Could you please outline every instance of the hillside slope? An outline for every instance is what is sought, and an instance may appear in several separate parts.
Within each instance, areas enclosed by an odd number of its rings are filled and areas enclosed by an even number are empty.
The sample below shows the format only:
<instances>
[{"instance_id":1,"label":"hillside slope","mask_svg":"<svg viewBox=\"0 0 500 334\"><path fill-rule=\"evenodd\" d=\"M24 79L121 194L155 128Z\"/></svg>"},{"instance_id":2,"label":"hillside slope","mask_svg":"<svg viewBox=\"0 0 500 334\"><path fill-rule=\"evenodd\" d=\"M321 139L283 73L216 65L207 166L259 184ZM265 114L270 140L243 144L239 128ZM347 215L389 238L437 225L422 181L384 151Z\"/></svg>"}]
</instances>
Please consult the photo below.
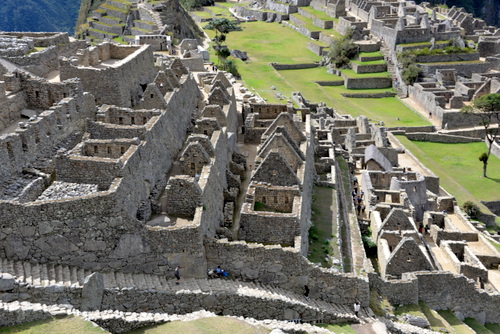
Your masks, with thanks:
<instances>
[{"instance_id":1,"label":"hillside slope","mask_svg":"<svg viewBox=\"0 0 500 334\"><path fill-rule=\"evenodd\" d=\"M496 0L429 0L417 0L417 3L428 2L434 5L445 4L450 8L453 6L459 7L463 7L468 13L472 13L475 17L482 18L489 25L500 26L500 1Z\"/></svg>"},{"instance_id":2,"label":"hillside slope","mask_svg":"<svg viewBox=\"0 0 500 334\"><path fill-rule=\"evenodd\" d=\"M7 31L64 31L72 34L74 29L77 16L80 5L80 0L2 0L0 3L0 30Z\"/></svg>"}]
</instances>

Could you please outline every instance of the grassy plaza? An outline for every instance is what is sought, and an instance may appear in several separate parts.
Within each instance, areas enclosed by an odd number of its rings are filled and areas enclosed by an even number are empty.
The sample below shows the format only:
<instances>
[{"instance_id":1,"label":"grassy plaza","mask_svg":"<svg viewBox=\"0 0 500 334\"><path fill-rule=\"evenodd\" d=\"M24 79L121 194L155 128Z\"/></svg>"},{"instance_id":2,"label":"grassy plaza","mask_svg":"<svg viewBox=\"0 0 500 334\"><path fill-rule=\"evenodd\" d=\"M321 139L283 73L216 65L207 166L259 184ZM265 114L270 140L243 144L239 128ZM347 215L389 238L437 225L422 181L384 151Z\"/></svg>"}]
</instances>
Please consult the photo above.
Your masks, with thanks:
<instances>
[{"instance_id":1,"label":"grassy plaza","mask_svg":"<svg viewBox=\"0 0 500 334\"><path fill-rule=\"evenodd\" d=\"M393 92L392 88L383 89L349 90L343 86L320 86L314 81L338 81L343 79L335 75L328 74L325 67L321 67L309 69L276 71L268 64L272 62L287 64L311 63L320 61L321 57L316 55L305 47L309 39L293 30L276 23L255 22L241 23L241 31L233 31L227 34L227 44L230 49L236 49L247 52L249 60L245 62L235 59L243 81L247 87L270 103L286 103L291 97L293 92L301 92L306 99L312 102L324 102L327 106L336 108L338 112L355 116L364 115L376 122L382 120L387 127L429 125L429 122L411 110L395 97L380 98L376 100L363 98L344 98L341 93L368 93ZM216 33L212 30L204 30L211 39ZM381 74L377 73L371 76L387 77L387 71ZM287 98L282 100L276 97L277 91ZM212 60L216 62L216 57L212 55ZM274 86L275 90L270 88Z\"/></svg>"}]
</instances>

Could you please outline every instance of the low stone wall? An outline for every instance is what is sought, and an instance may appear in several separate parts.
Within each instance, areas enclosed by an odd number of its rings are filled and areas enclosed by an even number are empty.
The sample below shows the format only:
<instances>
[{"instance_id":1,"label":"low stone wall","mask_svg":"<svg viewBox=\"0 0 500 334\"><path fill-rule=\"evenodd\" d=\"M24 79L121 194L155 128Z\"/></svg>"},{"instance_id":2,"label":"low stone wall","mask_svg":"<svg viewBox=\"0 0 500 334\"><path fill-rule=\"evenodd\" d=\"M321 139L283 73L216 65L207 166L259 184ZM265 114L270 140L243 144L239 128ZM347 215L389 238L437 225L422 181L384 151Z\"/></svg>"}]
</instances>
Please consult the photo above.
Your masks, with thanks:
<instances>
[{"instance_id":1,"label":"low stone wall","mask_svg":"<svg viewBox=\"0 0 500 334\"><path fill-rule=\"evenodd\" d=\"M266 246L259 244L248 244L241 241L231 243L224 239L219 240L206 241L206 252L209 265L213 267L222 263L228 271L238 279L245 281L249 280L260 283L274 285L287 290L291 290L297 293L302 293L305 284L309 286L311 298L323 300L332 303L337 303L351 306L358 299L364 308L369 305L369 287L367 278L348 274L340 274L314 265L301 255L299 249L289 248L283 248L279 246Z\"/></svg>"},{"instance_id":2,"label":"low stone wall","mask_svg":"<svg viewBox=\"0 0 500 334\"><path fill-rule=\"evenodd\" d=\"M429 63L424 63L416 64L421 68L423 76L434 76L437 69L455 69L458 75L464 76L471 77L473 73L482 73L487 72L493 67L492 63L486 62L482 63L452 63L448 64L444 63L433 64Z\"/></svg>"},{"instance_id":3,"label":"low stone wall","mask_svg":"<svg viewBox=\"0 0 500 334\"><path fill-rule=\"evenodd\" d=\"M254 20L261 21L266 21L267 19L267 15L268 13L263 11L251 9L243 6L237 5L236 4L233 8L236 14L241 17L252 17L256 19Z\"/></svg>"},{"instance_id":4,"label":"low stone wall","mask_svg":"<svg viewBox=\"0 0 500 334\"><path fill-rule=\"evenodd\" d=\"M350 78L343 75L344 79L345 79L344 84L345 88L350 89L366 89L387 88L392 87L392 78L380 78L376 77L368 78Z\"/></svg>"},{"instance_id":5,"label":"low stone wall","mask_svg":"<svg viewBox=\"0 0 500 334\"><path fill-rule=\"evenodd\" d=\"M317 40L319 39L320 31L311 31L301 26L302 25L297 26L289 22L283 21L282 24L295 30L301 34L309 38ZM293 16L290 16L290 20L292 17ZM301 21L297 19L298 21L303 22Z\"/></svg>"},{"instance_id":6,"label":"low stone wall","mask_svg":"<svg viewBox=\"0 0 500 334\"><path fill-rule=\"evenodd\" d=\"M406 136L408 139L418 141L425 141L443 143L463 143L479 142L483 141L479 138L473 138L461 136L451 135L439 133L424 133L419 132L415 133L407 133Z\"/></svg>"},{"instance_id":7,"label":"low stone wall","mask_svg":"<svg viewBox=\"0 0 500 334\"><path fill-rule=\"evenodd\" d=\"M500 144L498 141L492 142L488 140L487 141L485 137L485 142L488 147L490 146L490 143L491 143L491 153L500 159Z\"/></svg>"},{"instance_id":8,"label":"low stone wall","mask_svg":"<svg viewBox=\"0 0 500 334\"><path fill-rule=\"evenodd\" d=\"M271 0L267 0L265 4L265 8L275 12L289 14L296 13L298 9L297 5L284 2L278 2Z\"/></svg>"},{"instance_id":9,"label":"low stone wall","mask_svg":"<svg viewBox=\"0 0 500 334\"><path fill-rule=\"evenodd\" d=\"M274 63L270 63L271 66L276 70L286 70L305 69L314 68L319 66L319 64L317 63L312 63L292 64L284 64Z\"/></svg>"},{"instance_id":10,"label":"low stone wall","mask_svg":"<svg viewBox=\"0 0 500 334\"><path fill-rule=\"evenodd\" d=\"M451 309L455 312L458 312L465 317L471 317L476 319L481 323L498 323L500 320L500 314L497 309L500 309L500 294L488 294L484 290L475 288L475 282L462 275L457 275L446 272L416 272L403 274L403 279L386 281L381 279L377 274L370 274L370 287L375 289L389 300L393 304L416 304L421 300L425 302L430 307L437 310L446 309Z\"/></svg>"},{"instance_id":11,"label":"low stone wall","mask_svg":"<svg viewBox=\"0 0 500 334\"><path fill-rule=\"evenodd\" d=\"M313 81L316 83L321 86L340 86L344 84L344 81L342 80L339 80L335 81Z\"/></svg>"},{"instance_id":12,"label":"low stone wall","mask_svg":"<svg viewBox=\"0 0 500 334\"><path fill-rule=\"evenodd\" d=\"M392 92L390 92L386 91L388 92L378 93L342 93L341 95L345 97L352 98L377 98L392 97L396 96L396 94Z\"/></svg>"},{"instance_id":13,"label":"low stone wall","mask_svg":"<svg viewBox=\"0 0 500 334\"><path fill-rule=\"evenodd\" d=\"M468 61L479 60L479 53L459 53L447 54L425 55L417 56L415 61L419 63L438 62L445 62L464 61Z\"/></svg>"},{"instance_id":14,"label":"low stone wall","mask_svg":"<svg viewBox=\"0 0 500 334\"><path fill-rule=\"evenodd\" d=\"M310 41L308 42L307 43L307 48L311 51L317 55L322 56L326 55L326 54L328 51L328 47L319 45L317 43Z\"/></svg>"},{"instance_id":15,"label":"low stone wall","mask_svg":"<svg viewBox=\"0 0 500 334\"><path fill-rule=\"evenodd\" d=\"M366 65L360 64L353 62L351 62L352 69L357 73L359 74L364 73L370 73L383 72L387 71L387 64L370 65Z\"/></svg>"}]
</instances>

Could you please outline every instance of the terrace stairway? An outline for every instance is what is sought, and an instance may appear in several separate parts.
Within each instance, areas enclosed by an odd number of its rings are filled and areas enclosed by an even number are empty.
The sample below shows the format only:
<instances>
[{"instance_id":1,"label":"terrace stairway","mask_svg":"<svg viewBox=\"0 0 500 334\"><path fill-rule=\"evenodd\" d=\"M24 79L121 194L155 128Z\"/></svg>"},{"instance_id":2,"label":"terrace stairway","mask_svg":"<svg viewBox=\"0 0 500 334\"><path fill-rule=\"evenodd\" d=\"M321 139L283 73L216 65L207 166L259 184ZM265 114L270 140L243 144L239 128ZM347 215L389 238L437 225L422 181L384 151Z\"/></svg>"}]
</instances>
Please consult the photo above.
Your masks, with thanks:
<instances>
[{"instance_id":1,"label":"terrace stairway","mask_svg":"<svg viewBox=\"0 0 500 334\"><path fill-rule=\"evenodd\" d=\"M247 298L265 300L270 304L279 305L292 309L297 305L310 314L314 314L318 322L325 318L337 321L358 322L352 310L350 305L332 304L316 299L307 299L302 295L276 287L250 282L242 282L226 279L217 279L183 278L180 284L176 284L175 279L168 279L163 276L147 274L124 273L116 271L103 273L105 289L110 290L134 289L157 293L166 293L173 296L187 294L205 296L209 294L219 294L232 295ZM69 266L45 264L32 264L28 262L0 259L0 273L8 273L15 277L16 283L35 287L41 289L51 286L62 286L70 288L82 288L86 276L91 275L91 271ZM371 310L362 310L361 315L369 317Z\"/></svg>"}]
</instances>

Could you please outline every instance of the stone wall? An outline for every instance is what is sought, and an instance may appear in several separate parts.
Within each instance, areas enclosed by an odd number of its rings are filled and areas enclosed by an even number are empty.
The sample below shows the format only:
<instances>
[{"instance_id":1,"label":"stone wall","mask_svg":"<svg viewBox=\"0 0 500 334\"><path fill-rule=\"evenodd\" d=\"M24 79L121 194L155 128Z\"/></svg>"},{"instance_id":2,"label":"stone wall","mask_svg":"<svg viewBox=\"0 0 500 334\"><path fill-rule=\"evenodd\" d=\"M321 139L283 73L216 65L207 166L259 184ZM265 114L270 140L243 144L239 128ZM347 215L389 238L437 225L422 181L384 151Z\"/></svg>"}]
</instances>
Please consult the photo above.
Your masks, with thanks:
<instances>
[{"instance_id":1,"label":"stone wall","mask_svg":"<svg viewBox=\"0 0 500 334\"><path fill-rule=\"evenodd\" d=\"M122 269L129 272L154 272L159 274L171 269L181 263L188 269L191 275L206 276L206 270L199 226L194 225L177 228L146 229L136 218L139 208L150 206L150 201L158 185L165 184L164 178L171 165L173 159L182 147L187 129L191 121L191 111L197 107L199 92L196 83L190 76L182 80L183 84L167 101L168 106L165 112L151 128L146 135L138 153L129 158L122 171L122 175L115 180L107 190L80 197L69 197L63 200L49 200L21 203L9 201L0 201L0 213L6 220L0 240L0 252L9 259L25 259L43 263L48 261L77 266L94 270ZM37 217L32 220L25 217ZM21 152L21 144L19 139L19 148Z\"/></svg>"},{"instance_id":2,"label":"stone wall","mask_svg":"<svg viewBox=\"0 0 500 334\"><path fill-rule=\"evenodd\" d=\"M344 75L343 74L345 88L350 89L368 89L383 88L387 88L392 86L392 79L387 77L388 78L380 78L376 77L368 78L350 78Z\"/></svg>"},{"instance_id":3,"label":"stone wall","mask_svg":"<svg viewBox=\"0 0 500 334\"><path fill-rule=\"evenodd\" d=\"M2 32L1 35L8 36L12 36L18 38L27 38L33 40L35 47L46 47L69 43L69 38L68 33L62 32Z\"/></svg>"},{"instance_id":4,"label":"stone wall","mask_svg":"<svg viewBox=\"0 0 500 334\"><path fill-rule=\"evenodd\" d=\"M253 18L258 21L266 21L268 17L268 13L264 11L251 9L243 6L237 5L236 4L233 8L235 12L238 16L247 18L248 17Z\"/></svg>"},{"instance_id":5,"label":"stone wall","mask_svg":"<svg viewBox=\"0 0 500 334\"><path fill-rule=\"evenodd\" d=\"M309 38L317 40L319 39L320 32L318 27L318 31L311 31L300 25L302 23L296 23L299 25L295 25L289 22L285 21L282 22L283 26L288 27ZM296 19L296 22L303 22L298 19ZM290 16L291 19L294 16Z\"/></svg>"},{"instance_id":6,"label":"stone wall","mask_svg":"<svg viewBox=\"0 0 500 334\"><path fill-rule=\"evenodd\" d=\"M455 69L458 75L469 77L471 77L473 73L481 73L488 72L493 67L493 63L488 62L468 63L464 63L456 62L454 63L446 64L442 63L436 64L426 63L422 63L418 64L418 65L422 71L421 75L426 76L431 76L435 75L437 69Z\"/></svg>"},{"instance_id":7,"label":"stone wall","mask_svg":"<svg viewBox=\"0 0 500 334\"><path fill-rule=\"evenodd\" d=\"M232 242L222 240L206 241L206 249L209 268L221 265L237 279L245 281L251 281L274 285L287 290L291 290L297 293L302 293L304 285L308 285L310 289L310 296L314 299L320 299L332 303L337 303L351 306L357 299L364 308L369 305L369 290L367 278L348 274L339 274L326 269L315 266L302 256L298 250L293 248L283 248L279 246L265 246L257 244L248 244L242 241Z\"/></svg>"},{"instance_id":8,"label":"stone wall","mask_svg":"<svg viewBox=\"0 0 500 334\"><path fill-rule=\"evenodd\" d=\"M415 61L419 63L438 62L447 62L466 61L470 61L479 60L479 53L472 52L474 53L457 53L447 54L425 55L421 55L416 57Z\"/></svg>"},{"instance_id":9,"label":"stone wall","mask_svg":"<svg viewBox=\"0 0 500 334\"><path fill-rule=\"evenodd\" d=\"M451 135L439 133L407 133L406 136L408 139L416 141L424 141L444 143L463 143L478 142L483 141L479 138L474 138L462 136Z\"/></svg>"},{"instance_id":10,"label":"stone wall","mask_svg":"<svg viewBox=\"0 0 500 334\"><path fill-rule=\"evenodd\" d=\"M125 107L129 107L136 104L142 96L143 91L140 85L145 85L153 81L156 74L154 66L154 60L152 52L149 46L134 47L128 46L119 46L112 44L103 44L98 46L99 60L103 61L111 59L121 59L116 65L104 68L92 67L84 64L73 64L69 59L64 59L60 61L60 76L62 80L74 77L80 78L85 91L91 92L95 96L97 104L105 103L119 105ZM107 87L115 87L116 89L111 90Z\"/></svg>"},{"instance_id":11,"label":"stone wall","mask_svg":"<svg viewBox=\"0 0 500 334\"><path fill-rule=\"evenodd\" d=\"M352 69L357 73L359 74L364 73L369 73L382 72L387 71L387 64L370 65L366 65L360 64L353 62L351 62Z\"/></svg>"},{"instance_id":12,"label":"stone wall","mask_svg":"<svg viewBox=\"0 0 500 334\"><path fill-rule=\"evenodd\" d=\"M271 66L276 70L284 70L303 69L314 68L319 66L319 64L317 63L311 63L291 64L284 64L274 63L270 63Z\"/></svg>"}]
</instances>

